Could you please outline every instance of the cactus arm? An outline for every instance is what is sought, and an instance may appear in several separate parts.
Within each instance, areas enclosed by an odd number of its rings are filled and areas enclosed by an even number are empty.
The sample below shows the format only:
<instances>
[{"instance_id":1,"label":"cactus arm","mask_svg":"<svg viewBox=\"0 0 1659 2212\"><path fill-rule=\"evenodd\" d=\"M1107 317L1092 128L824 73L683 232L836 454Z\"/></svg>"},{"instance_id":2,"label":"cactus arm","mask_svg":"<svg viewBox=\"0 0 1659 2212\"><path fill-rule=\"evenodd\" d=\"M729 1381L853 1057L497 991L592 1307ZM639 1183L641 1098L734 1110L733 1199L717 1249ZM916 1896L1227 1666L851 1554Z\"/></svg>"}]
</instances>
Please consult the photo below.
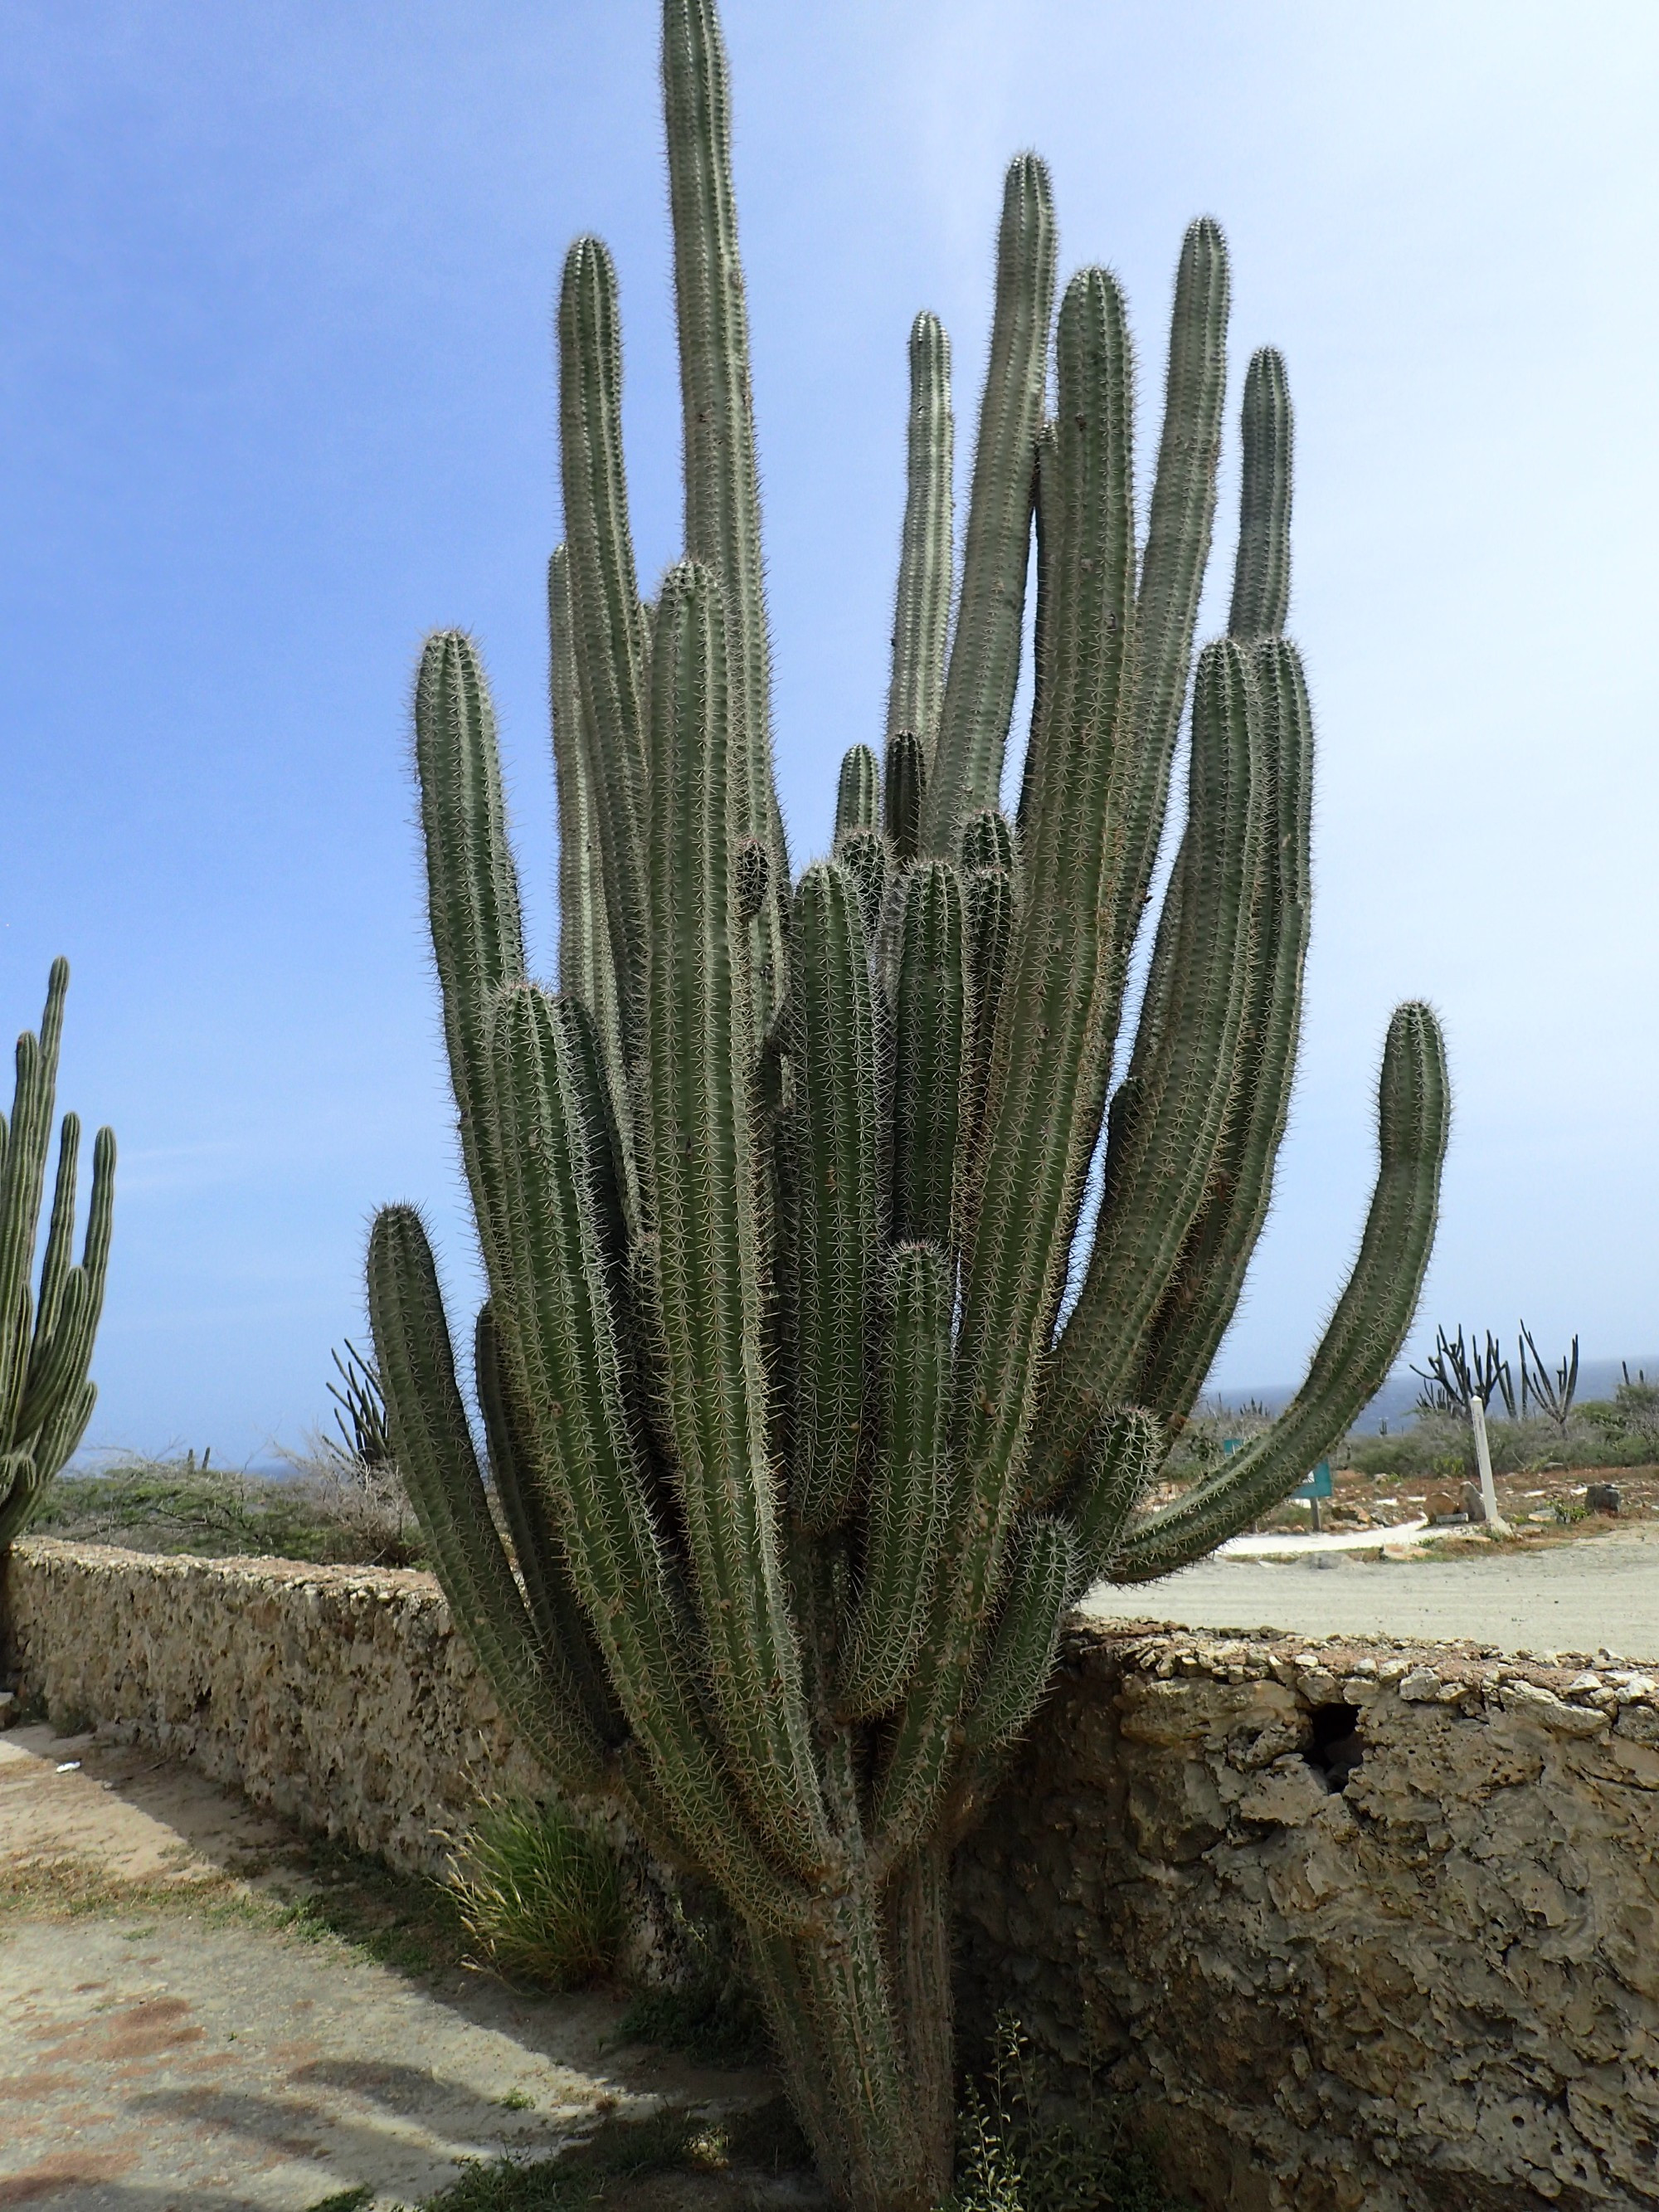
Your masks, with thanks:
<instances>
[{"instance_id":1,"label":"cactus arm","mask_svg":"<svg viewBox=\"0 0 1659 2212\"><path fill-rule=\"evenodd\" d=\"M1120 292L1108 273L1091 270L1072 280L1060 318L1056 480L1065 491L1063 528L1053 555L1054 646L1033 750L1022 844L1022 896L993 1051L980 1212L965 1265L953 1431L960 1473L933 1617L878 1791L878 1817L893 1849L921 1834L948 1779L953 1729L986 1620L1012 1504L1011 1477L1025 1440L1033 1376L1043 1358L1066 1261L1067 1230L1087 1160L1088 1040L1098 1035L1097 993L1119 987L1109 972L1111 854L1108 828L1115 734L1131 623L1133 556L1129 357Z\"/></svg>"},{"instance_id":2,"label":"cactus arm","mask_svg":"<svg viewBox=\"0 0 1659 2212\"><path fill-rule=\"evenodd\" d=\"M1300 1020L1302 983L1310 915L1310 850L1312 749L1311 715L1298 654L1288 641L1264 640L1255 653L1273 774L1275 836L1252 1004L1242 1025L1226 1121L1212 1168L1206 1194L1155 1322L1132 1396L1168 1420L1184 1415L1198 1395L1237 1304L1250 1258L1267 1212L1275 1160L1287 1121Z\"/></svg>"},{"instance_id":3,"label":"cactus arm","mask_svg":"<svg viewBox=\"0 0 1659 2212\"><path fill-rule=\"evenodd\" d=\"M1058 476L1058 439L1055 423L1052 420L1043 423L1036 445L1033 495L1033 531L1037 596L1033 627L1033 701L1030 730L1033 734L1045 725L1054 603L1054 559L1066 499ZM1024 834L1036 766L1036 748L1028 741L1016 818L1018 830Z\"/></svg>"},{"instance_id":4,"label":"cactus arm","mask_svg":"<svg viewBox=\"0 0 1659 2212\"><path fill-rule=\"evenodd\" d=\"M808 868L794 894L788 1042L794 1068L793 1308L796 1358L792 1504L809 1532L820 1534L841 1523L848 1510L860 1459L871 1279L879 1232L879 1156L875 1032L869 968L856 884L847 870L832 862Z\"/></svg>"},{"instance_id":5,"label":"cactus arm","mask_svg":"<svg viewBox=\"0 0 1659 2212\"><path fill-rule=\"evenodd\" d=\"M881 1453L866 1516L866 1546L859 1595L844 1633L835 1699L837 1711L848 1719L869 1718L891 1707L903 1690L923 1632L947 1490L950 1360L950 1279L945 1255L936 1245L907 1243L891 1255L888 1346L882 1385Z\"/></svg>"},{"instance_id":6,"label":"cactus arm","mask_svg":"<svg viewBox=\"0 0 1659 2212\"><path fill-rule=\"evenodd\" d=\"M964 1089L969 1017L963 894L957 871L942 861L930 860L912 868L903 878L898 937L891 1088L894 1235L953 1249L957 1240L967 1134Z\"/></svg>"},{"instance_id":7,"label":"cactus arm","mask_svg":"<svg viewBox=\"0 0 1659 2212\"><path fill-rule=\"evenodd\" d=\"M1284 361L1276 349L1263 347L1252 356L1247 373L1243 412L1243 454L1240 526L1229 629L1232 635L1246 640L1280 634L1287 614L1290 584L1290 520L1291 497L1292 412Z\"/></svg>"},{"instance_id":8,"label":"cactus arm","mask_svg":"<svg viewBox=\"0 0 1659 2212\"><path fill-rule=\"evenodd\" d=\"M1200 1206L1225 1115L1239 1036L1260 952L1249 926L1274 849L1267 813L1270 790L1261 706L1247 653L1224 640L1202 655L1195 689L1188 823L1160 936L1130 1075L1135 1104L1123 1123L1122 1158L1113 1164L1111 1204L1103 1211L1081 1291L1061 1334L1034 1433L1029 1486L1033 1500L1045 1501L1067 1483L1096 1425L1130 1388L1146 1334Z\"/></svg>"},{"instance_id":9,"label":"cactus arm","mask_svg":"<svg viewBox=\"0 0 1659 2212\"><path fill-rule=\"evenodd\" d=\"M843 757L839 771L834 842L838 848L843 839L859 832L874 831L878 827L880 807L880 772L874 752L865 744L849 747Z\"/></svg>"},{"instance_id":10,"label":"cactus arm","mask_svg":"<svg viewBox=\"0 0 1659 2212\"><path fill-rule=\"evenodd\" d=\"M779 898L786 897L791 874L771 771L769 651L764 599L747 313L731 172L730 87L724 42L712 0L664 0L662 65L683 398L685 553L711 568L720 580L730 643L732 717L742 764L733 790L740 835L757 836L769 846Z\"/></svg>"},{"instance_id":11,"label":"cactus arm","mask_svg":"<svg viewBox=\"0 0 1659 2212\"><path fill-rule=\"evenodd\" d=\"M933 752L942 694L952 577L952 481L954 439L949 338L937 317L924 310L915 318L908 341L909 398L907 452L907 491L896 607L886 732L910 730L920 741L924 769Z\"/></svg>"},{"instance_id":12,"label":"cactus arm","mask_svg":"<svg viewBox=\"0 0 1659 2212\"><path fill-rule=\"evenodd\" d=\"M1041 1515L1023 1517L1009 1546L1001 1615L989 1645L982 1684L967 1717L963 1738L969 1755L994 1752L1025 1728L1048 1686L1066 1611L1077 1593L1079 1577L1078 1546L1072 1532L1061 1521Z\"/></svg>"},{"instance_id":13,"label":"cactus arm","mask_svg":"<svg viewBox=\"0 0 1659 2212\"><path fill-rule=\"evenodd\" d=\"M85 1379L97 1316L88 1313L88 1283L83 1269L71 1268L64 1285L54 1328L49 1335L36 1327L26 1388L15 1412L12 1431L16 1439L25 1440L41 1459L38 1438Z\"/></svg>"},{"instance_id":14,"label":"cactus arm","mask_svg":"<svg viewBox=\"0 0 1659 2212\"><path fill-rule=\"evenodd\" d=\"M1115 1582L1140 1582L1167 1574L1201 1556L1269 1510L1301 1481L1379 1389L1398 1356L1413 1316L1432 1242L1449 1120L1449 1086L1439 1027L1429 1008L1411 1003L1397 1009L1390 1024L1379 1089L1379 1170L1358 1259L1297 1396L1272 1428L1192 1491L1133 1527L1110 1569Z\"/></svg>"},{"instance_id":15,"label":"cactus arm","mask_svg":"<svg viewBox=\"0 0 1659 2212\"><path fill-rule=\"evenodd\" d=\"M993 1044L1016 914L1012 875L1000 869L981 868L968 875L966 884L966 915L971 986L972 1030L967 1081L970 1127L969 1152L970 1172L976 1171L981 1150Z\"/></svg>"},{"instance_id":16,"label":"cactus arm","mask_svg":"<svg viewBox=\"0 0 1659 2212\"><path fill-rule=\"evenodd\" d=\"M990 356L980 419L957 614L930 774L923 844L933 854L954 855L963 818L973 810L996 805L1017 679L1030 540L1036 445L1041 429L1054 281L1056 237L1048 172L1037 156L1022 154L1007 171L1000 234Z\"/></svg>"},{"instance_id":17,"label":"cactus arm","mask_svg":"<svg viewBox=\"0 0 1659 2212\"><path fill-rule=\"evenodd\" d=\"M836 856L852 878L857 887L867 946L872 958L878 947L880 925L893 856L886 839L876 830L858 830L838 842Z\"/></svg>"},{"instance_id":18,"label":"cactus arm","mask_svg":"<svg viewBox=\"0 0 1659 2212\"><path fill-rule=\"evenodd\" d=\"M926 754L922 739L913 728L901 728L891 732L887 741L884 783L884 829L896 855L902 863L915 860L919 850L927 778Z\"/></svg>"},{"instance_id":19,"label":"cactus arm","mask_svg":"<svg viewBox=\"0 0 1659 2212\"><path fill-rule=\"evenodd\" d=\"M489 1299L484 1301L475 1323L475 1374L491 1474L512 1540L514 1558L530 1613L546 1649L561 1654L568 1676L568 1690L598 1744L612 1752L628 1738L628 1726L581 1611L565 1556L564 1540L545 1489L535 1480L530 1425L514 1397L512 1376Z\"/></svg>"},{"instance_id":20,"label":"cactus arm","mask_svg":"<svg viewBox=\"0 0 1659 2212\"><path fill-rule=\"evenodd\" d=\"M94 1142L92 1188L82 1260L64 1278L49 1329L46 1325L46 1303L44 1295L35 1328L24 1393L18 1407L14 1435L29 1440L41 1483L52 1479L78 1445L85 1416L66 1448L48 1441L46 1432L61 1428L65 1410L75 1406L85 1384L103 1303L112 1233L116 1146L112 1130L100 1129ZM72 1229L72 1198L64 1226L65 1243ZM65 1116L65 1135L75 1119Z\"/></svg>"},{"instance_id":21,"label":"cactus arm","mask_svg":"<svg viewBox=\"0 0 1659 2212\"><path fill-rule=\"evenodd\" d=\"M1085 1473L1064 1501L1064 1516L1073 1529L1077 1545L1078 1577L1074 1597L1107 1571L1133 1514L1164 1456L1164 1441L1160 1425L1143 1408L1128 1407L1110 1416L1096 1437Z\"/></svg>"},{"instance_id":22,"label":"cactus arm","mask_svg":"<svg viewBox=\"0 0 1659 2212\"><path fill-rule=\"evenodd\" d=\"M573 647L581 708L579 737L589 747L587 781L595 798L603 854L602 878L622 1049L628 1065L635 1053L642 914L645 640L629 518L621 426L621 347L615 271L608 252L597 239L580 238L566 257L558 313L560 436Z\"/></svg>"},{"instance_id":23,"label":"cactus arm","mask_svg":"<svg viewBox=\"0 0 1659 2212\"><path fill-rule=\"evenodd\" d=\"M538 1632L514 1578L489 1511L459 1387L432 1255L420 1218L411 1207L383 1208L371 1233L368 1267L371 1322L398 1466L429 1544L445 1594L508 1713L565 1787L602 1791L611 1784L604 1749L586 1717L560 1653Z\"/></svg>"},{"instance_id":24,"label":"cactus arm","mask_svg":"<svg viewBox=\"0 0 1659 2212\"><path fill-rule=\"evenodd\" d=\"M653 900L646 976L646 1072L641 1091L658 1257L667 1419L679 1481L713 1703L739 1790L770 1846L797 1869L821 1862L827 1838L781 1559L775 1485L769 1454L758 1152L751 1126L750 1085L756 1054L731 860L738 828L732 783L741 767L728 713L721 594L709 570L689 562L671 571L660 592L653 670L648 874Z\"/></svg>"},{"instance_id":25,"label":"cactus arm","mask_svg":"<svg viewBox=\"0 0 1659 2212\"><path fill-rule=\"evenodd\" d=\"M495 990L526 973L517 876L507 840L494 712L481 663L471 641L458 631L437 632L427 641L417 680L415 707L416 754L427 866L429 923L440 982L445 1035L467 1180L477 1197L480 1237L487 1258L501 1225L504 1170L495 1124L485 1109L489 1082L486 1011Z\"/></svg>"},{"instance_id":26,"label":"cactus arm","mask_svg":"<svg viewBox=\"0 0 1659 2212\"><path fill-rule=\"evenodd\" d=\"M1225 335L1231 284L1224 240L1214 221L1202 217L1190 225L1183 240L1172 312L1164 420L1136 606L1135 767L1123 802L1124 892L1119 905L1120 953L1126 958L1139 920L1163 830L1170 772L1187 690L1194 627L1212 536L1226 373Z\"/></svg>"},{"instance_id":27,"label":"cactus arm","mask_svg":"<svg viewBox=\"0 0 1659 2212\"><path fill-rule=\"evenodd\" d=\"M1016 848L1013 832L1006 817L998 811L987 809L970 816L963 828L961 848L961 866L965 874L980 870L994 870L1012 877L1016 866Z\"/></svg>"},{"instance_id":28,"label":"cactus arm","mask_svg":"<svg viewBox=\"0 0 1659 2212\"><path fill-rule=\"evenodd\" d=\"M499 1249L497 1310L537 1479L556 1498L574 1581L623 1710L647 1758L656 1791L684 1847L763 1922L787 1923L795 1910L792 1887L769 1863L735 1809L696 1702L697 1664L659 1529L653 1522L621 1393L620 1367L604 1260L591 1206L590 1127L573 1081L568 1042L546 997L527 983L500 994L491 1023L495 1098L514 1135L505 1152L513 1174L508 1232Z\"/></svg>"},{"instance_id":29,"label":"cactus arm","mask_svg":"<svg viewBox=\"0 0 1659 2212\"><path fill-rule=\"evenodd\" d=\"M559 837L558 884L560 921L558 951L560 988L590 1006L599 1027L614 1082L620 1084L623 1067L616 969L611 955L601 831L601 805L592 781L591 747L584 732L580 687L576 664L568 550L556 548L549 563L550 698Z\"/></svg>"},{"instance_id":30,"label":"cactus arm","mask_svg":"<svg viewBox=\"0 0 1659 2212\"><path fill-rule=\"evenodd\" d=\"M41 1268L35 1334L37 1347L43 1339L49 1340L54 1329L71 1262L76 1208L78 1151L81 1132L78 1115L65 1113L61 1124L58 1166L46 1249Z\"/></svg>"}]
</instances>

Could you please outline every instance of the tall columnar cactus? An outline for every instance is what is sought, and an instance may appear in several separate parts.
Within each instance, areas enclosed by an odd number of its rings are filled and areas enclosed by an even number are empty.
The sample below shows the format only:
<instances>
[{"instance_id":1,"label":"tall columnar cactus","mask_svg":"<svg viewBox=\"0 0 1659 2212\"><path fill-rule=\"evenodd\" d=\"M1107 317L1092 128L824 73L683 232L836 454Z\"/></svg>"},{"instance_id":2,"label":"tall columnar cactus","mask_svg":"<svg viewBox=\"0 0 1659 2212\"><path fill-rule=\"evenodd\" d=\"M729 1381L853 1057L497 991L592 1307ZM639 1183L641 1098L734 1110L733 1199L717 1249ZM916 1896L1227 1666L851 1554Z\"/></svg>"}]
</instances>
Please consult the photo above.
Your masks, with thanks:
<instances>
[{"instance_id":1,"label":"tall columnar cactus","mask_svg":"<svg viewBox=\"0 0 1659 2212\"><path fill-rule=\"evenodd\" d=\"M775 790L744 302L730 187L726 65L710 0L665 0L663 60L684 405L687 557L641 601L623 483L617 280L603 246L580 239L568 258L558 319L565 542L550 566L554 730L562 833L560 994L528 975L488 689L465 635L428 641L415 706L431 923L464 1155L489 1286L473 1346L481 1464L420 1217L407 1206L382 1212L370 1240L368 1294L396 1448L456 1615L526 1736L566 1786L617 1799L659 1850L712 1877L739 1915L792 2094L829 2179L848 2206L915 2212L947 2186L952 2100L946 1900L950 1858L1045 1691L1066 1608L1093 1582L1143 1582L1198 1558L1281 1498L1340 1434L1395 1360L1429 1256L1449 1114L1442 1043L1423 1006L1396 1012L1382 1058L1380 1174L1357 1261L1299 1395L1276 1425L1214 1477L1153 1508L1142 1504L1231 1320L1267 1206L1293 1070L1307 927L1311 716L1287 611L1291 416L1282 362L1263 351L1245 380L1243 507L1229 632L1190 663L1212 520L1225 374L1227 255L1214 222L1191 226L1176 281L1164 426L1144 544L1136 544L1130 352L1118 284L1097 268L1073 277L1054 319L1055 229L1043 165L1023 155L1007 174L990 357L959 580L952 590L948 346L929 315L912 331L908 478L886 730L842 764L833 853L791 881ZM1187 822L1156 929L1136 1034L1120 1060L1118 1032L1190 690ZM1016 819L1000 813L1032 528L1037 539L1036 684Z\"/></svg>"},{"instance_id":2,"label":"tall columnar cactus","mask_svg":"<svg viewBox=\"0 0 1659 2212\"><path fill-rule=\"evenodd\" d=\"M109 1127L100 1129L94 1142L92 1191L81 1261L73 1260L81 1122L73 1112L62 1117L55 1183L38 1287L32 1279L51 1135L69 963L60 957L52 963L41 1030L18 1037L14 1104L9 1125L0 1120L0 1552L22 1533L43 1488L70 1458L85 1431L97 1395L88 1373L102 1304L112 1225L115 1140Z\"/></svg>"}]
</instances>

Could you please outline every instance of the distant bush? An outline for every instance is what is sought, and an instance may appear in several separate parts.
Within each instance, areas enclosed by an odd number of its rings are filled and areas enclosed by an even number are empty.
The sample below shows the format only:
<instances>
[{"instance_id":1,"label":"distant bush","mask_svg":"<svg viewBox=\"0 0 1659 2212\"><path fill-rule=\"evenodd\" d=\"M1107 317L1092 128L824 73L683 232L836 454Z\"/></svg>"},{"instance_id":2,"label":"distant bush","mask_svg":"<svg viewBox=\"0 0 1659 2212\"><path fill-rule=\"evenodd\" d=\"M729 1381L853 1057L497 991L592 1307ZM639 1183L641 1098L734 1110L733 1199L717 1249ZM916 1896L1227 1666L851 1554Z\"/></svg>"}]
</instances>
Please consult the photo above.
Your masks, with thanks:
<instances>
[{"instance_id":1,"label":"distant bush","mask_svg":"<svg viewBox=\"0 0 1659 2212\"><path fill-rule=\"evenodd\" d=\"M1573 1406L1564 1429L1546 1415L1510 1419L1488 1418L1487 1428L1493 1469L1498 1475L1522 1475L1562 1468L1613 1468L1649 1465L1659 1460L1659 1389L1638 1383L1623 1386L1614 1401L1587 1401ZM1472 1435L1467 1425L1455 1414L1418 1413L1408 1426L1384 1436L1350 1436L1341 1451L1342 1462L1369 1475L1440 1480L1474 1471Z\"/></svg>"},{"instance_id":2,"label":"distant bush","mask_svg":"<svg viewBox=\"0 0 1659 2212\"><path fill-rule=\"evenodd\" d=\"M315 1563L406 1566L428 1564L421 1536L394 1471L360 1469L335 1454L294 1459L289 1475L271 1478L214 1468L189 1453L180 1459L132 1456L91 1474L62 1474L43 1492L31 1533L73 1541L109 1543L143 1552L208 1557L270 1556Z\"/></svg>"}]
</instances>

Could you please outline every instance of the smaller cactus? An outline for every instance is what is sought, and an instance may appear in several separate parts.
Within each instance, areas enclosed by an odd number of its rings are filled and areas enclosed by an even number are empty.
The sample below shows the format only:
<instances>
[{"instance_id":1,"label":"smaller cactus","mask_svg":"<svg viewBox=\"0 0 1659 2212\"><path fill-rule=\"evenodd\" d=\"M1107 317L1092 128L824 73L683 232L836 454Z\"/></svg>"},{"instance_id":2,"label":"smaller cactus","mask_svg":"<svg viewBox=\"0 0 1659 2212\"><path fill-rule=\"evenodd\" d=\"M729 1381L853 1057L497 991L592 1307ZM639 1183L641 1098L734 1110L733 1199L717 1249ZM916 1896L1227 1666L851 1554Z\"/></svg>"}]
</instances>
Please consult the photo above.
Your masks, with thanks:
<instances>
[{"instance_id":1,"label":"smaller cactus","mask_svg":"<svg viewBox=\"0 0 1659 2212\"><path fill-rule=\"evenodd\" d=\"M70 1459L83 1436L97 1394L87 1375L103 1298L112 1223L115 1140L110 1128L100 1128L94 1140L90 1207L81 1261L71 1263L81 1126L73 1112L63 1116L55 1185L37 1291L31 1284L52 1116L68 964L61 957L52 963L40 1033L23 1032L17 1042L15 1102L9 1124L0 1122L0 1553L21 1534L46 1486Z\"/></svg>"}]
</instances>

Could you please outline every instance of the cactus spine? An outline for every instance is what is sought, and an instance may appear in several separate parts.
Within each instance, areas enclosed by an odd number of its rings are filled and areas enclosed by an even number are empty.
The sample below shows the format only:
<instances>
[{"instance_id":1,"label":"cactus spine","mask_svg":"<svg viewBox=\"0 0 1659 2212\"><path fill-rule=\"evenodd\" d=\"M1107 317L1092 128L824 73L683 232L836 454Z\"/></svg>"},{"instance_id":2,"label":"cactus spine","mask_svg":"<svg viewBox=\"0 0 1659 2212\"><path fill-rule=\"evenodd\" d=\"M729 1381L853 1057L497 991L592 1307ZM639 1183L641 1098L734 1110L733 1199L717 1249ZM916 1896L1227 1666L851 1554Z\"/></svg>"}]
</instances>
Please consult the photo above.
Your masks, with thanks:
<instances>
[{"instance_id":1,"label":"cactus spine","mask_svg":"<svg viewBox=\"0 0 1659 2212\"><path fill-rule=\"evenodd\" d=\"M51 1135L69 966L61 957L52 963L41 1027L18 1037L13 1110L9 1124L0 1120L0 1553L23 1532L44 1488L71 1457L83 1436L97 1396L88 1374L104 1296L112 1218L115 1141L112 1129L102 1127L94 1139L92 1188L81 1259L73 1261L81 1123L72 1111L62 1117L56 1174L37 1290L31 1285Z\"/></svg>"},{"instance_id":2,"label":"cactus spine","mask_svg":"<svg viewBox=\"0 0 1659 2212\"><path fill-rule=\"evenodd\" d=\"M1408 1325L1431 1241L1449 1110L1443 1048L1425 1009L1395 1013L1382 1066L1380 1174L1358 1259L1299 1396L1267 1436L1171 1505L1140 1506L1231 1317L1267 1205L1293 1069L1307 931L1312 719L1286 614L1291 419L1282 362L1258 354L1247 380L1243 506L1230 634L1192 655L1213 516L1225 367L1227 253L1213 222L1188 231L1176 281L1164 423L1144 547L1136 545L1130 348L1120 289L1101 269L1071 278L1051 332L1056 241L1047 173L1028 155L1009 169L962 575L950 641L951 413L945 333L926 314L913 326L907 491L885 730L842 762L833 852L792 884L771 772L768 661L744 297L730 181L727 68L711 0L665 0L663 60L684 410L686 558L640 601L620 445L620 319L610 257L591 239L570 249L558 317L565 541L549 572L553 714L562 832L560 995L529 980L484 675L464 635L430 640L416 691L416 756L446 1039L489 1289L473 1346L489 1468L479 1465L424 1231L411 1208L387 1208L370 1238L369 1301L396 1447L457 1617L527 1738L566 1787L611 1796L659 1848L719 1882L738 1913L795 2105L839 2200L864 2212L922 2212L948 2187L951 2126L948 1862L1046 1688L1066 1608L1091 1580L1155 1577L1204 1553L1293 1487L1388 1371ZM1188 694L1192 733L1186 831L1157 927L1143 1006L1116 1085L1122 1009ZM1034 524L1039 665L1018 823L998 811ZM1087 1174L1104 1144L1099 1218L1079 1231ZM1059 406L1042 419L1052 342Z\"/></svg>"}]
</instances>

